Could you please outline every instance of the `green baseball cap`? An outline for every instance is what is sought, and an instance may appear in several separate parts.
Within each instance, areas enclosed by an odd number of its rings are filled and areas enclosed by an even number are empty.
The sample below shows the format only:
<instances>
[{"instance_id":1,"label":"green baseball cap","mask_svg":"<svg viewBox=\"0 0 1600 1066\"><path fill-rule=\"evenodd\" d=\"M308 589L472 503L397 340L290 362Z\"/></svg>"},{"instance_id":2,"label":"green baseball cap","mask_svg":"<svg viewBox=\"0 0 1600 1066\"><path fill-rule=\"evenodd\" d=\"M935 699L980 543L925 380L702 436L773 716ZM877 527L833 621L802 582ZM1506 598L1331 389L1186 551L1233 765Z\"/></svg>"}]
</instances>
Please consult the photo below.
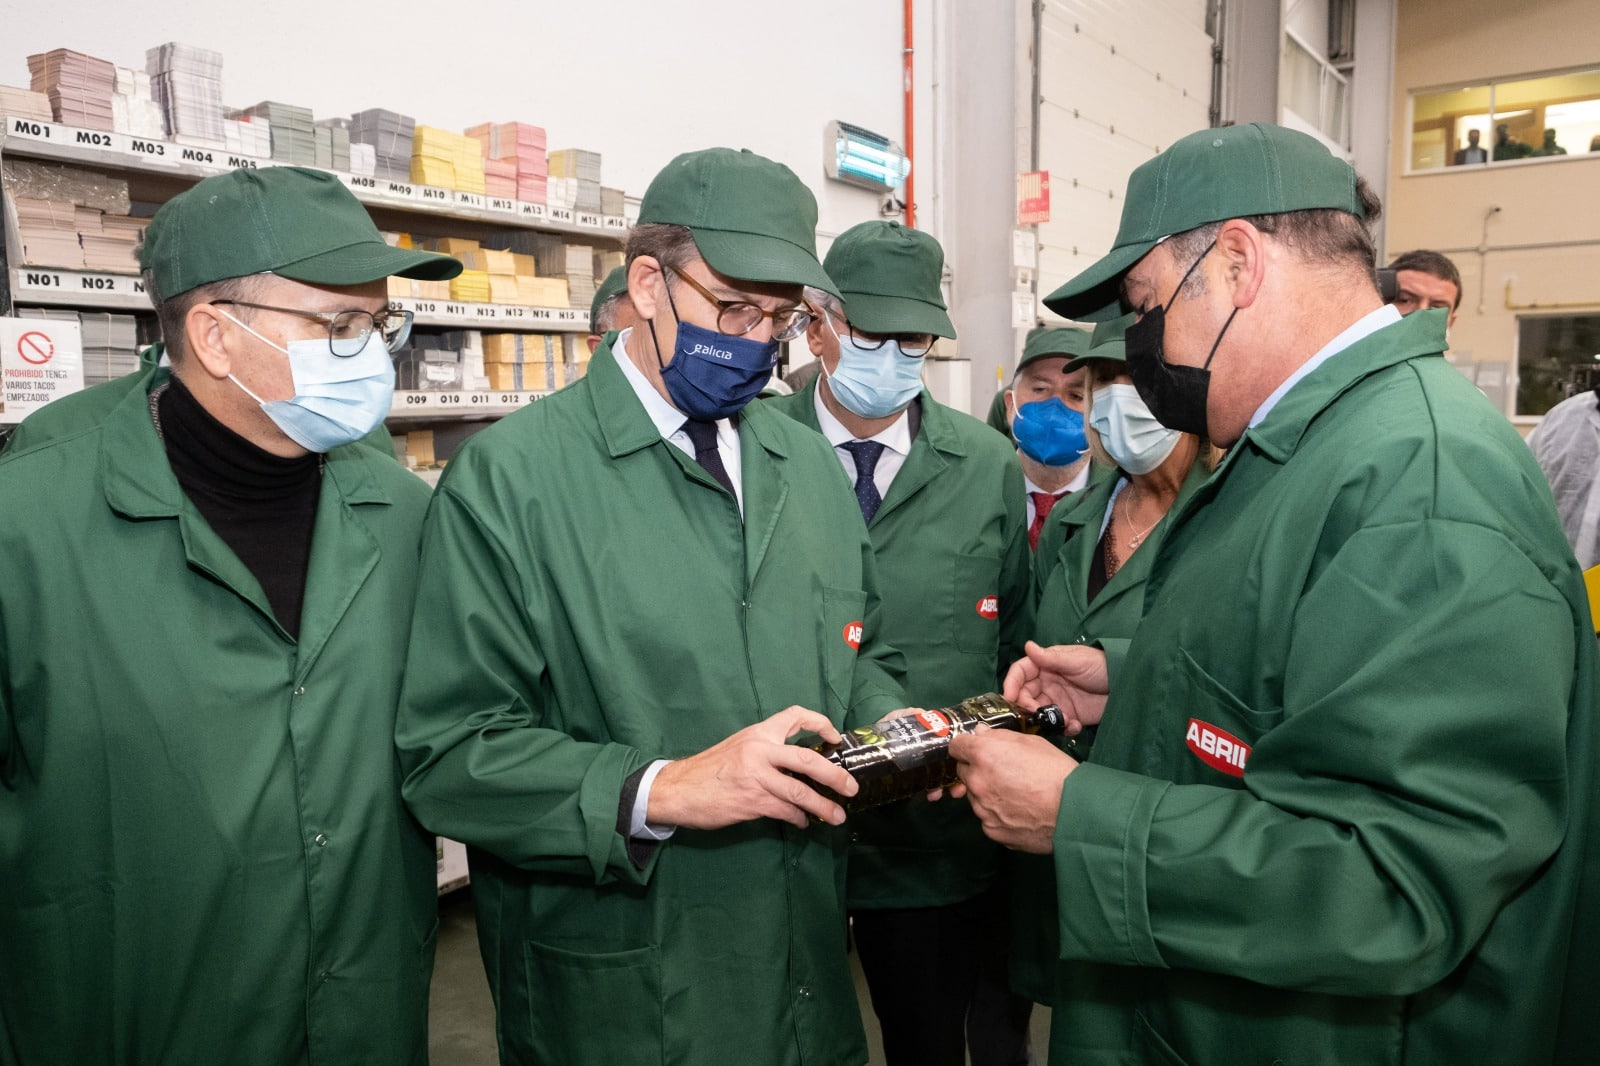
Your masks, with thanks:
<instances>
[{"instance_id":1,"label":"green baseball cap","mask_svg":"<svg viewBox=\"0 0 1600 1066\"><path fill-rule=\"evenodd\" d=\"M930 235L891 221L873 220L849 228L835 240L823 262L823 268L836 285L850 323L870 333L925 333L953 339L956 334L942 297L941 284L944 256L940 243Z\"/></svg>"},{"instance_id":2,"label":"green baseball cap","mask_svg":"<svg viewBox=\"0 0 1600 1066\"><path fill-rule=\"evenodd\" d=\"M1126 363L1125 333L1127 329L1138 317L1131 313L1116 318L1098 323L1092 332L1089 351L1084 355L1074 359L1064 366L1065 371L1070 372L1092 361L1101 360Z\"/></svg>"},{"instance_id":3,"label":"green baseball cap","mask_svg":"<svg viewBox=\"0 0 1600 1066\"><path fill-rule=\"evenodd\" d=\"M598 319L601 308L608 300L627 292L627 274L626 267L615 267L606 277L597 289L590 308L589 325L589 334L599 334Z\"/></svg>"},{"instance_id":4,"label":"green baseball cap","mask_svg":"<svg viewBox=\"0 0 1600 1066\"><path fill-rule=\"evenodd\" d=\"M817 209L814 195L789 168L745 149L713 148L678 155L652 180L641 201L638 222L680 225L689 229L703 258L714 270L732 280L806 285L839 295L815 255Z\"/></svg>"},{"instance_id":5,"label":"green baseball cap","mask_svg":"<svg viewBox=\"0 0 1600 1066\"><path fill-rule=\"evenodd\" d=\"M140 256L141 267L153 272L158 298L166 300L203 284L268 272L311 284L342 286L363 284L395 275L432 280L452 279L462 271L462 263L447 255L390 247L360 203L339 178L329 173L296 166L237 170L208 178L162 204L146 230Z\"/></svg>"},{"instance_id":6,"label":"green baseball cap","mask_svg":"<svg viewBox=\"0 0 1600 1066\"><path fill-rule=\"evenodd\" d=\"M1049 295L1044 303L1059 315L1081 321L1102 321L1122 315L1119 287L1123 276L1161 240L1215 221L1311 209L1335 209L1364 217L1354 167L1332 155L1322 143L1306 134L1275 125L1253 124L1204 130L1186 136L1130 174L1119 230L1110 253Z\"/></svg>"},{"instance_id":7,"label":"green baseball cap","mask_svg":"<svg viewBox=\"0 0 1600 1066\"><path fill-rule=\"evenodd\" d=\"M1031 363L1048 356L1072 358L1088 354L1091 342L1090 331L1076 327L1049 327L1041 326L1031 330L1027 336L1024 349L1016 367L1017 373Z\"/></svg>"}]
</instances>

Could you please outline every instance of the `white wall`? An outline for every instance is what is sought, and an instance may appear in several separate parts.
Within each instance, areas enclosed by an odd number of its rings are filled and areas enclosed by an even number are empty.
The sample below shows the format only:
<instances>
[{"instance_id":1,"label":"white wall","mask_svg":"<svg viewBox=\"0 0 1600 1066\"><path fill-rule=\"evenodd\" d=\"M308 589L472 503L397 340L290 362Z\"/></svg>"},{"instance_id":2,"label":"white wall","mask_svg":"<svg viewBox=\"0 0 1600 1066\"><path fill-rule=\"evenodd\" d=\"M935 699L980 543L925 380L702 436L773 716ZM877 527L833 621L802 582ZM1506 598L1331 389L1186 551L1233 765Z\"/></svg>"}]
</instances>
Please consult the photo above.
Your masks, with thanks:
<instances>
[{"instance_id":1,"label":"white wall","mask_svg":"<svg viewBox=\"0 0 1600 1066\"><path fill-rule=\"evenodd\" d=\"M1101 0L1058 0L1045 8L1042 47L1041 167L1051 172L1051 222L1039 226L1039 294L1042 298L1110 251L1119 223L1129 174L1179 138L1207 126L1212 74L1211 41L1206 32L1206 0L1127 0L1110 6Z\"/></svg>"},{"instance_id":2,"label":"white wall","mask_svg":"<svg viewBox=\"0 0 1600 1066\"><path fill-rule=\"evenodd\" d=\"M673 154L712 145L744 146L790 165L818 195L823 239L878 213L875 196L822 178L822 129L836 117L902 139L902 5L851 0L814 0L803 6L712 0L678 3L643 0L344 3L288 0L262 5L134 0L82 0L65 6L31 0L0 0L0 84L28 86L27 55L63 46L142 70L146 47L175 40L222 52L224 99L241 108L267 98L311 108L320 119L378 106L413 115L419 122L458 131L480 122L522 120L547 127L550 148L579 147L603 153L603 181L636 197ZM928 202L933 191L925 180L919 197Z\"/></svg>"}]
</instances>

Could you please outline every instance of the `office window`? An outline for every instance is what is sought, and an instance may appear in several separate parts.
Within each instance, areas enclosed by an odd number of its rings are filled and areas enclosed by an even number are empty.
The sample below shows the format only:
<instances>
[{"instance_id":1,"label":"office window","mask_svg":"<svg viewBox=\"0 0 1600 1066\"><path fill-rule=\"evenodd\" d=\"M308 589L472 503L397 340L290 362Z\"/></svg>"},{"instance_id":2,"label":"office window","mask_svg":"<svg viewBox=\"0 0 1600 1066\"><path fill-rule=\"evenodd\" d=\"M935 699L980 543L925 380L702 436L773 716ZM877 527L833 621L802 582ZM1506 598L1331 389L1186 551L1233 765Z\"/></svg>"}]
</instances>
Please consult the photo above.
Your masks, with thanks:
<instances>
[{"instance_id":1,"label":"office window","mask_svg":"<svg viewBox=\"0 0 1600 1066\"><path fill-rule=\"evenodd\" d=\"M1508 163L1575 155L1600 154L1600 69L1587 69L1552 75L1414 93L1410 159L1411 170Z\"/></svg>"},{"instance_id":2,"label":"office window","mask_svg":"<svg viewBox=\"0 0 1600 1066\"><path fill-rule=\"evenodd\" d=\"M1518 321L1518 380L1515 414L1540 417L1557 403L1575 393L1600 386L1600 314L1584 315L1538 316L1520 317Z\"/></svg>"}]
</instances>

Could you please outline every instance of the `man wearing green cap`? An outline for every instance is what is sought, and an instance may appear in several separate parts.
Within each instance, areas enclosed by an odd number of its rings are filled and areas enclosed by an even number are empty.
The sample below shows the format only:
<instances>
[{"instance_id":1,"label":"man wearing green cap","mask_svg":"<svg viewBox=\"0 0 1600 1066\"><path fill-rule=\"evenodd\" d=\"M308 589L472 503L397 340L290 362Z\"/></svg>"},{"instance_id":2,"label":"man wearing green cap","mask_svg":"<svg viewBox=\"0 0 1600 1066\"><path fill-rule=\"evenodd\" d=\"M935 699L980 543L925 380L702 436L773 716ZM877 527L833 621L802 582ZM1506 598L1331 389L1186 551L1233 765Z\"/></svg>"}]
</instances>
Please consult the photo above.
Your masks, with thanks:
<instances>
[{"instance_id":1,"label":"man wearing green cap","mask_svg":"<svg viewBox=\"0 0 1600 1066\"><path fill-rule=\"evenodd\" d=\"M1073 318L1112 318L1123 302L1140 316L1124 337L1131 379L1157 420L1229 448L1215 475L1174 509L1147 578L1144 615L1121 667L1107 680L1103 654L1089 647L1030 648L1005 685L1025 705L1057 700L1087 723L1103 719L1091 760L1079 766L1049 745L987 734L951 746L984 829L1007 845L1054 856L1065 981L1053 1020L1053 1062L1575 1063L1593 1061L1592 1007L1600 976L1595 646L1580 576L1537 468L1514 428L1443 360L1445 314L1430 310L1404 317L1379 302L1368 225L1379 207L1352 169L1307 135L1253 124L1192 134L1132 173L1113 251L1046 301Z\"/></svg>"},{"instance_id":2,"label":"man wearing green cap","mask_svg":"<svg viewBox=\"0 0 1600 1066\"><path fill-rule=\"evenodd\" d=\"M775 366L777 342L804 332L803 285L833 289L814 253L815 199L790 170L752 153L713 148L676 157L650 184L628 244L628 293L639 320L597 351L584 380L478 434L458 453L436 493L425 538L407 681L397 727L407 798L425 825L469 845L481 943L497 1009L500 1052L505 1063L727 1062L760 1066L866 1062L865 1044L845 949L843 811L811 785L854 795L854 779L805 746L785 742L803 732L834 742L844 724L866 724L903 705L901 657L885 643L870 542L847 481L825 440L753 400Z\"/></svg>"},{"instance_id":3,"label":"man wearing green cap","mask_svg":"<svg viewBox=\"0 0 1600 1066\"><path fill-rule=\"evenodd\" d=\"M389 248L353 195L333 175L283 166L210 177L162 206L148 228L140 256L172 365L150 369L111 406L0 464L0 553L0 840L0 1042L6 1062L424 1063L426 1015L435 913L433 841L404 810L391 740L427 490L390 458L352 444L386 413L394 375L389 349L404 338L410 317L386 310L386 275L450 278L462 268L452 258ZM99 396L58 400L66 418Z\"/></svg>"},{"instance_id":4,"label":"man wearing green cap","mask_svg":"<svg viewBox=\"0 0 1600 1066\"><path fill-rule=\"evenodd\" d=\"M1083 420L1086 395L1086 371L1068 363L1088 352L1090 332L1076 327L1038 327L1029 333L1010 388L1004 393L1005 415L1023 472L1029 546L1036 549L1045 523L1054 506L1087 486L1092 473Z\"/></svg>"},{"instance_id":5,"label":"man wearing green cap","mask_svg":"<svg viewBox=\"0 0 1600 1066\"><path fill-rule=\"evenodd\" d=\"M833 242L823 265L841 296L816 289L807 292L816 314L806 338L821 367L821 376L801 392L766 403L825 436L852 483L873 543L884 600L883 636L907 657L907 697L922 707L947 706L996 687L1028 632L1030 563L1025 535L1021 473L1010 449L975 419L936 402L922 384L923 363L936 338L956 335L940 291L944 254L934 237L894 222L869 221L848 229ZM987 839L965 805L933 805L917 800L852 817L848 886L853 932L890 1065L962 1066L969 1041L975 1066L1024 1061L1029 1004L1022 1000L1014 1013L970 1011L982 975L990 976L1005 997L1004 889L996 890L1004 852ZM929 988L938 988L945 1008L930 1015L925 1008Z\"/></svg>"},{"instance_id":6,"label":"man wearing green cap","mask_svg":"<svg viewBox=\"0 0 1600 1066\"><path fill-rule=\"evenodd\" d=\"M603 341L606 334L631 327L634 323L633 307L627 298L627 275L625 266L613 269L598 287L590 309L590 328L587 340L590 353L595 352Z\"/></svg>"}]
</instances>

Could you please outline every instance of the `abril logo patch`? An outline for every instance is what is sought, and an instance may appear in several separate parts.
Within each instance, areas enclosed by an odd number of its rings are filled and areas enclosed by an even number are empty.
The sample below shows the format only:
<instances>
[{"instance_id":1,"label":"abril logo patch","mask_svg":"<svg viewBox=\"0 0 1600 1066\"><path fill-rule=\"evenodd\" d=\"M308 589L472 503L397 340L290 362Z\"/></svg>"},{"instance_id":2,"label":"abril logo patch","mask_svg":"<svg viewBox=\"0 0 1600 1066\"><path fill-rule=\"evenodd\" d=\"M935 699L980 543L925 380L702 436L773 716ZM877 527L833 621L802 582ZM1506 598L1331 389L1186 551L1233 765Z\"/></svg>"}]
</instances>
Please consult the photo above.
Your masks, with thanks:
<instances>
[{"instance_id":1,"label":"abril logo patch","mask_svg":"<svg viewBox=\"0 0 1600 1066\"><path fill-rule=\"evenodd\" d=\"M863 624L858 620L845 625L843 632L844 640L851 649L858 651L863 633Z\"/></svg>"},{"instance_id":2,"label":"abril logo patch","mask_svg":"<svg viewBox=\"0 0 1600 1066\"><path fill-rule=\"evenodd\" d=\"M1186 741L1188 748L1206 765L1222 773L1239 778L1243 778L1246 764L1251 752L1251 747L1231 734L1206 722L1191 718L1188 723Z\"/></svg>"},{"instance_id":3,"label":"abril logo patch","mask_svg":"<svg viewBox=\"0 0 1600 1066\"><path fill-rule=\"evenodd\" d=\"M990 595L979 600L976 606L977 613L982 617L989 620L994 620L998 618L998 596Z\"/></svg>"}]
</instances>

